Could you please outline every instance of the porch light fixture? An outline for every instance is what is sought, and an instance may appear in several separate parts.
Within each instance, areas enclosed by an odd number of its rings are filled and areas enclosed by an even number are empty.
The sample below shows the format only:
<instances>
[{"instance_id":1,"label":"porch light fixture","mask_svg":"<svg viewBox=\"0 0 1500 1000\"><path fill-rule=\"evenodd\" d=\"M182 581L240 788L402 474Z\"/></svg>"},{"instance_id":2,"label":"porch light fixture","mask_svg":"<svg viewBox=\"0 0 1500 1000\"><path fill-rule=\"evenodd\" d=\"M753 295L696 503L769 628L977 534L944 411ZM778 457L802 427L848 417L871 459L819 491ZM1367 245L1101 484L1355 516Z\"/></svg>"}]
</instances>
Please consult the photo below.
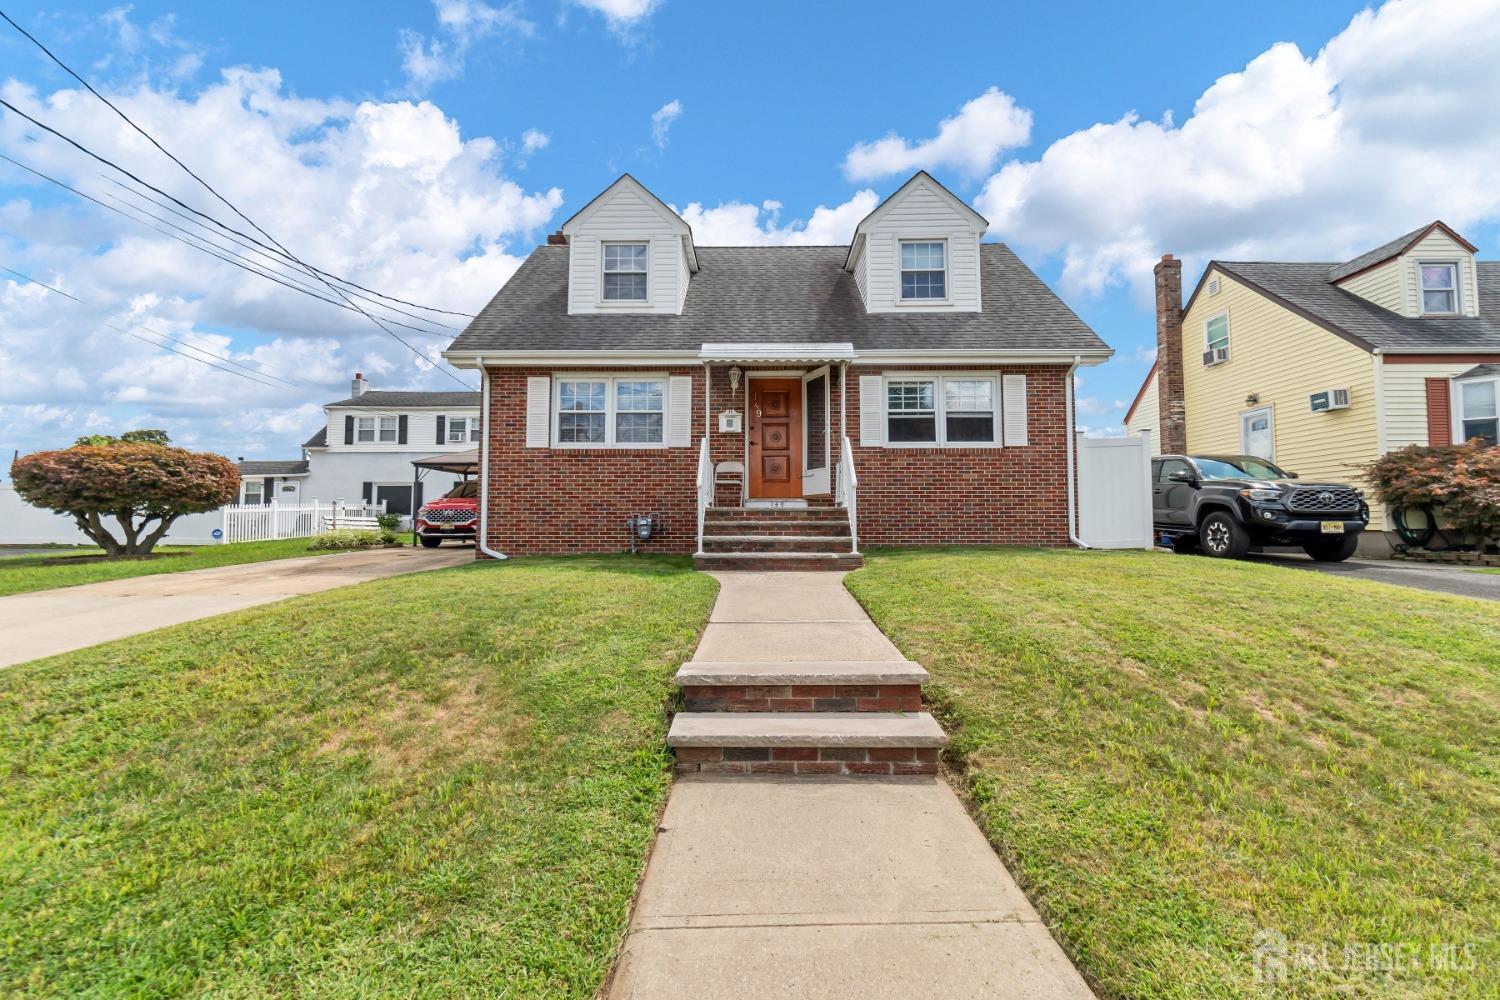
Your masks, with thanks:
<instances>
[{"instance_id":1,"label":"porch light fixture","mask_svg":"<svg viewBox=\"0 0 1500 1000\"><path fill-rule=\"evenodd\" d=\"M1245 403L1247 407L1252 407L1256 405L1260 402L1260 398L1257 394L1253 392L1246 396Z\"/></svg>"},{"instance_id":2,"label":"porch light fixture","mask_svg":"<svg viewBox=\"0 0 1500 1000\"><path fill-rule=\"evenodd\" d=\"M732 366L728 373L731 386L732 394L736 394L742 377L742 370L737 366Z\"/></svg>"}]
</instances>

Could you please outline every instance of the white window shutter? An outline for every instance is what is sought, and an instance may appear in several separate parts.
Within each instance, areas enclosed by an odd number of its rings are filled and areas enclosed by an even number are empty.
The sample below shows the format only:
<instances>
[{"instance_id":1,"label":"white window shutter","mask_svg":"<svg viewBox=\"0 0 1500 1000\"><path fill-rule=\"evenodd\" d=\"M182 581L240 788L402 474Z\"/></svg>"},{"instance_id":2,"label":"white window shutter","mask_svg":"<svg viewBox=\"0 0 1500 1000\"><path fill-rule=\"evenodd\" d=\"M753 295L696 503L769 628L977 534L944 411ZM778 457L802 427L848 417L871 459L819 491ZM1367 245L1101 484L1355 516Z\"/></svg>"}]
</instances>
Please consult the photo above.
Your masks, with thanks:
<instances>
[{"instance_id":1,"label":"white window shutter","mask_svg":"<svg viewBox=\"0 0 1500 1000\"><path fill-rule=\"evenodd\" d=\"M1002 376L1003 402L1003 444L1007 446L1023 446L1028 444L1026 388L1027 377L1023 374L1006 374Z\"/></svg>"},{"instance_id":2,"label":"white window shutter","mask_svg":"<svg viewBox=\"0 0 1500 1000\"><path fill-rule=\"evenodd\" d=\"M692 393L693 379L689 376L672 376L669 380L669 384L667 445L674 447L684 447L691 445Z\"/></svg>"},{"instance_id":3,"label":"white window shutter","mask_svg":"<svg viewBox=\"0 0 1500 1000\"><path fill-rule=\"evenodd\" d=\"M878 375L861 375L859 379L860 408L859 413L859 436L861 446L881 446L884 442L882 383L882 377Z\"/></svg>"},{"instance_id":4,"label":"white window shutter","mask_svg":"<svg viewBox=\"0 0 1500 1000\"><path fill-rule=\"evenodd\" d=\"M551 378L546 376L534 376L527 378L526 422L526 447L548 447L550 439Z\"/></svg>"}]
</instances>

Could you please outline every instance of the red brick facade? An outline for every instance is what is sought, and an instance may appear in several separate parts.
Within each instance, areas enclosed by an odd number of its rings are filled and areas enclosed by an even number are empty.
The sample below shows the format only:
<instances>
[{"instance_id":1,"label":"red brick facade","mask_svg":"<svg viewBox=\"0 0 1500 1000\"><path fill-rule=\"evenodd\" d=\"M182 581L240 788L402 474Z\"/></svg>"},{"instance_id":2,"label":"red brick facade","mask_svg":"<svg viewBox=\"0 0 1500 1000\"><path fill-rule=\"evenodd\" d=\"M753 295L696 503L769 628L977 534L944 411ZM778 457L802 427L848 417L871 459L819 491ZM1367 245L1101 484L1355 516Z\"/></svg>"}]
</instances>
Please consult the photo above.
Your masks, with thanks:
<instances>
[{"instance_id":1,"label":"red brick facade","mask_svg":"<svg viewBox=\"0 0 1500 1000\"><path fill-rule=\"evenodd\" d=\"M840 435L850 437L858 478L858 528L861 545L976 544L1059 546L1067 544L1066 365L985 367L971 369L1027 374L1028 445L972 448L883 448L858 445L859 375L877 374L880 368L850 368L846 385L848 420L842 420L838 369L834 367L830 392L830 464L837 468ZM648 370L655 374L692 376L691 446L662 448L558 449L525 447L527 377L560 373L553 369L490 368L487 545L508 555L620 552L630 546L626 520L632 513L660 514L662 531L642 547L649 552L690 553L696 548L696 488L698 445L704 431L703 367ZM712 368L711 403L714 418L709 450L713 461L744 461L744 435L717 433L717 414L732 408L744 414L748 374L732 395L727 366ZM954 367L902 367L900 372L953 371ZM731 491L721 492L719 504L737 502Z\"/></svg>"}]
</instances>

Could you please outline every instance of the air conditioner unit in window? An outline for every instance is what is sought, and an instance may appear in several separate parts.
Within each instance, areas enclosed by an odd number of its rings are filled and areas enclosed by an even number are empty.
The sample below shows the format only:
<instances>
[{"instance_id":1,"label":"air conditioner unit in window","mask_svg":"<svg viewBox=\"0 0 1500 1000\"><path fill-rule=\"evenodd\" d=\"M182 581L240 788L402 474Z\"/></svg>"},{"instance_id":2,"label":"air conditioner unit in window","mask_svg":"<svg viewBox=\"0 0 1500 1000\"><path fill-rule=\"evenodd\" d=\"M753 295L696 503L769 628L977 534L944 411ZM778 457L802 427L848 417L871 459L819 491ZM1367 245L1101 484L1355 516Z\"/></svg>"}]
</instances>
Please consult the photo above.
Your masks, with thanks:
<instances>
[{"instance_id":1,"label":"air conditioner unit in window","mask_svg":"<svg viewBox=\"0 0 1500 1000\"><path fill-rule=\"evenodd\" d=\"M1210 366L1222 363L1228 361L1229 351L1228 346L1222 346L1205 351L1203 355L1203 366Z\"/></svg>"},{"instance_id":2,"label":"air conditioner unit in window","mask_svg":"<svg viewBox=\"0 0 1500 1000\"><path fill-rule=\"evenodd\" d=\"M1332 388L1309 394L1309 407L1312 412L1326 412L1332 410L1344 409L1350 406L1349 390L1345 388Z\"/></svg>"}]
</instances>

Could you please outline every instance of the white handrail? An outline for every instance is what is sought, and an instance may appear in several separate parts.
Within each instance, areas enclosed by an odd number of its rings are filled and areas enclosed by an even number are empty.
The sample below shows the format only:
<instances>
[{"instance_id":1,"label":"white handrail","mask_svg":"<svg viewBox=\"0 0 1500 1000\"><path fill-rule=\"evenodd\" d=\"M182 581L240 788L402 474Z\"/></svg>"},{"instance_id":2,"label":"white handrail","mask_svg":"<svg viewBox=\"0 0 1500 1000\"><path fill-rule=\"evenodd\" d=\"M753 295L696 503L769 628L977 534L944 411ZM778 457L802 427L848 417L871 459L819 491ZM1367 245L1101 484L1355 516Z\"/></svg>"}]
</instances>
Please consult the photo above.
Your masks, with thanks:
<instances>
[{"instance_id":1,"label":"white handrail","mask_svg":"<svg viewBox=\"0 0 1500 1000\"><path fill-rule=\"evenodd\" d=\"M709 438L705 435L701 440L698 465L697 530L697 554L703 555L703 541L706 510L713 504L715 487L713 466L710 460L709 445Z\"/></svg>"},{"instance_id":2,"label":"white handrail","mask_svg":"<svg viewBox=\"0 0 1500 1000\"><path fill-rule=\"evenodd\" d=\"M858 481L855 469L851 442L846 435L842 440L837 475L836 502L845 508L849 518L852 554L858 555L857 502L857 489Z\"/></svg>"}]
</instances>

